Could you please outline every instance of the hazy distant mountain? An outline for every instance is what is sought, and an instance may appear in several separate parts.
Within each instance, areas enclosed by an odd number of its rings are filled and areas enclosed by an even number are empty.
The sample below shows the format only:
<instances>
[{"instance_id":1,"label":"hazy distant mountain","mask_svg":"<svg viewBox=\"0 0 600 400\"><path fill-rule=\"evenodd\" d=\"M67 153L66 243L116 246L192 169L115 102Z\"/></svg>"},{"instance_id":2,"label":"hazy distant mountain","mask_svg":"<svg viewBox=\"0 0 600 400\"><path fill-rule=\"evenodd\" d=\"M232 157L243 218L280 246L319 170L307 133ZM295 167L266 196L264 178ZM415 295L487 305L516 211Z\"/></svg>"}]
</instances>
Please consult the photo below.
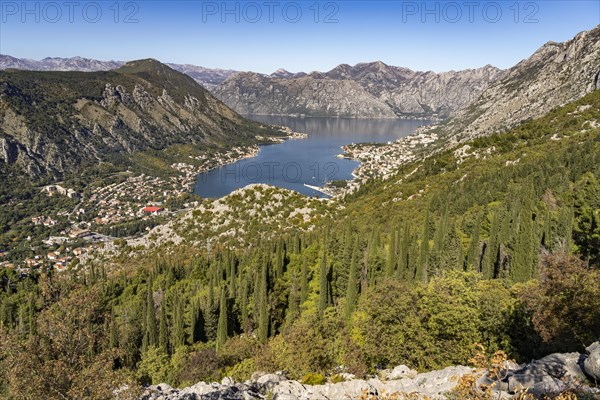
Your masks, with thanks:
<instances>
[{"instance_id":1,"label":"hazy distant mountain","mask_svg":"<svg viewBox=\"0 0 600 400\"><path fill-rule=\"evenodd\" d=\"M187 64L175 64L167 63L170 67L178 71L189 75L199 83L211 91L216 86L224 82L229 77L238 72L235 70L213 69Z\"/></svg>"},{"instance_id":2,"label":"hazy distant mountain","mask_svg":"<svg viewBox=\"0 0 600 400\"><path fill-rule=\"evenodd\" d=\"M254 73L239 73L231 76L213 91L219 98L239 112L244 113L271 114L301 114L317 116L368 117L445 118L454 114L479 95L489 84L502 75L502 70L488 65L481 68L468 70L439 73L413 71L405 68L390 66L380 62L358 64L354 66L343 64L327 72L312 72L308 74L293 74L281 69L270 75L265 75Z\"/></svg>"},{"instance_id":3,"label":"hazy distant mountain","mask_svg":"<svg viewBox=\"0 0 600 400\"><path fill-rule=\"evenodd\" d=\"M0 55L0 70L12 68L26 70L49 71L83 71L87 72L98 71L106 71L118 68L126 63L122 61L101 61L79 57L67 58L46 58L39 61L27 59L21 59L5 55ZM167 65L176 70L190 76L202 85L209 89L221 83L230 76L236 72L231 70L212 69L186 64L182 65L169 63Z\"/></svg>"},{"instance_id":4,"label":"hazy distant mountain","mask_svg":"<svg viewBox=\"0 0 600 400\"><path fill-rule=\"evenodd\" d=\"M292 78L306 76L307 74L303 72L295 73L290 72L282 68L281 68L270 74L270 77L277 78Z\"/></svg>"},{"instance_id":5,"label":"hazy distant mountain","mask_svg":"<svg viewBox=\"0 0 600 400\"><path fill-rule=\"evenodd\" d=\"M48 176L59 177L65 172L72 172L99 161L110 161L138 150L161 149L174 144L189 144L220 143L241 144L253 141L256 134L266 134L259 124L244 119L217 99L190 77L152 59L130 62L113 71L83 72L30 71L14 70L0 71L0 168L15 166L32 177Z\"/></svg>"},{"instance_id":6,"label":"hazy distant mountain","mask_svg":"<svg viewBox=\"0 0 600 400\"><path fill-rule=\"evenodd\" d=\"M12 68L27 70L48 71L82 71L86 72L99 71L105 71L117 68L123 65L125 62L117 61L101 61L79 57L67 58L45 58L41 60L20 59L6 55L0 55L0 70Z\"/></svg>"}]
</instances>

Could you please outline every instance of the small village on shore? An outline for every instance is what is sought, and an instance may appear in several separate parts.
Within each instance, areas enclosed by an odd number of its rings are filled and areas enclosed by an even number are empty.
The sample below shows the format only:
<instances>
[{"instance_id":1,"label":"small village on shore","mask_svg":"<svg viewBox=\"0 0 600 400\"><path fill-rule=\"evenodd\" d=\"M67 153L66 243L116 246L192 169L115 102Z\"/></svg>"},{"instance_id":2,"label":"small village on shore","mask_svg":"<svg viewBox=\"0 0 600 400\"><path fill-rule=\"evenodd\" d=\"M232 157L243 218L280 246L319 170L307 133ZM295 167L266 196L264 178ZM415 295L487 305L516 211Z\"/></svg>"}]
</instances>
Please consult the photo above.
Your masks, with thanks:
<instances>
[{"instance_id":1,"label":"small village on shore","mask_svg":"<svg viewBox=\"0 0 600 400\"><path fill-rule=\"evenodd\" d=\"M216 168L256 156L260 150L259 145L237 146L228 150L197 156L189 162L182 161L169 165L175 173L171 176L161 177L133 173L128 171L119 174L112 182L105 185L89 187L81 193L60 184L53 184L42 187L39 191L48 196L63 196L78 202L72 210L65 209L53 213L36 215L30 219L32 225L48 231L47 236L41 240L41 245L31 245L30 255L22 258L12 256L10 249L0 249L0 268L13 269L21 275L27 275L36 270L51 269L60 272L77 267L88 253L106 247L114 247L113 243L124 238L142 235L158 224L166 222L179 212L198 206L202 198L192 195L198 175ZM276 144L288 139L305 139L308 134L295 132L287 127L279 128L287 137L255 137L259 142ZM31 235L24 240L32 242Z\"/></svg>"},{"instance_id":2,"label":"small village on shore","mask_svg":"<svg viewBox=\"0 0 600 400\"><path fill-rule=\"evenodd\" d=\"M32 225L46 228L54 233L44 238L42 246L32 246L32 255L22 259L16 260L10 256L10 250L0 250L0 268L14 269L20 274L30 274L33 270L50 269L60 272L78 267L82 261L93 259L93 254L117 248L114 244L145 235L154 227L167 222L177 214L198 206L202 199L192 194L199 174L248 158L254 157L261 151L258 145L235 147L229 150L195 157L191 162L182 161L169 165L176 173L168 177L160 177L124 172L114 181L102 186L89 187L82 194L58 184L45 186L40 190L48 196L65 196L79 201L72 210L62 210L54 215L39 215L31 218ZM357 160L361 163L353 172L354 179L328 182L322 186L306 186L325 195L329 199L339 199L358 190L367 180L375 178L388 179L399 166L415 158L415 150L433 143L436 139L435 135L418 132L393 142L378 144L370 143L350 144L342 147L343 153L337 157ZM287 127L280 127L287 137L255 137L262 143L280 143L285 140L307 138L308 134L295 132ZM57 226L62 229L56 234Z\"/></svg>"},{"instance_id":3,"label":"small village on shore","mask_svg":"<svg viewBox=\"0 0 600 400\"><path fill-rule=\"evenodd\" d=\"M79 205L71 214L83 214L91 212L94 216L93 220L88 219L83 222L74 223L67 232L73 238L87 238L87 246L82 248L81 254L85 254L86 248L94 250L110 247L118 237L92 233L92 229L101 226L108 227L131 223L141 223L143 227L142 235L148 232L155 226L168 220L178 213L198 206L201 199L192 195L198 175L243 159L255 157L261 151L258 145L252 145L245 147L235 147L228 151L214 154L210 156L198 156L195 160L200 161L200 165L182 162L175 163L170 166L180 174L167 178L162 178L143 175L129 176L123 181L92 189L88 199L82 198ZM417 151L429 146L437 140L437 136L424 129L420 129L413 134L388 143L359 143L342 146L343 153L337 157L359 161L360 165L352 172L353 179L326 182L323 186L304 185L325 195L327 199L341 200L348 194L354 193L369 179L389 179L400 166L415 159ZM280 127L288 139L306 139L308 134L295 132L287 127ZM80 256L61 257L59 265L54 264L56 270L62 270ZM36 220L37 224L51 225L57 223L50 217L39 216ZM284 139L277 137L256 137L261 142L281 143ZM58 187L50 192L79 197L77 193ZM46 241L50 245L60 245L67 241L66 238L56 241L56 237ZM181 198L186 200L173 207L171 200Z\"/></svg>"}]
</instances>

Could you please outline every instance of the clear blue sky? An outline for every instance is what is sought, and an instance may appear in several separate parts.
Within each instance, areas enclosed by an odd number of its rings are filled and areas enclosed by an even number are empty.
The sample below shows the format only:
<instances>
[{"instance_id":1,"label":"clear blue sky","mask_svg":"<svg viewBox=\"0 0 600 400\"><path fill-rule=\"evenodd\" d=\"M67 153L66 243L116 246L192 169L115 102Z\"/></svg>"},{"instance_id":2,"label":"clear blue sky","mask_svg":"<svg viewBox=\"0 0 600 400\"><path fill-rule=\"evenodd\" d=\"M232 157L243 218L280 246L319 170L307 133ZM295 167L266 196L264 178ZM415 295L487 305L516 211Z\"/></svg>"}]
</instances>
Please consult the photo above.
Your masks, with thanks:
<instances>
[{"instance_id":1,"label":"clear blue sky","mask_svg":"<svg viewBox=\"0 0 600 400\"><path fill-rule=\"evenodd\" d=\"M600 1L471 1L467 0L427 2L419 1L243 1L93 1L67 0L28 2L0 0L0 53L24 58L65 57L80 56L104 60L128 60L151 57L162 61L269 73L281 67L291 71L326 71L341 63L351 64L379 60L389 64L420 70L443 71L479 67L489 63L505 69L527 57L547 41L565 41L584 29L588 30L600 24Z\"/></svg>"}]
</instances>

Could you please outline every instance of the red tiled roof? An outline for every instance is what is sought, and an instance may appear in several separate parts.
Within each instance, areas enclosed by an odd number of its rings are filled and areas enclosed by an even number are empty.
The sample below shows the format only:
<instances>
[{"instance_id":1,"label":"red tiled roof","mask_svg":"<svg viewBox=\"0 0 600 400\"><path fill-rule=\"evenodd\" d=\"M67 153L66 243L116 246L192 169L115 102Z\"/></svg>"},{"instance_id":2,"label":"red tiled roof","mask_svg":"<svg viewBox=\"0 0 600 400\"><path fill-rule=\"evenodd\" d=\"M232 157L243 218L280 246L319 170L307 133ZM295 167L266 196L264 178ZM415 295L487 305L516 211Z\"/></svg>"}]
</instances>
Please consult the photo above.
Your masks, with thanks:
<instances>
[{"instance_id":1,"label":"red tiled roof","mask_svg":"<svg viewBox=\"0 0 600 400\"><path fill-rule=\"evenodd\" d=\"M149 206L144 208L141 211L150 213L162 211L162 208L153 206Z\"/></svg>"}]
</instances>

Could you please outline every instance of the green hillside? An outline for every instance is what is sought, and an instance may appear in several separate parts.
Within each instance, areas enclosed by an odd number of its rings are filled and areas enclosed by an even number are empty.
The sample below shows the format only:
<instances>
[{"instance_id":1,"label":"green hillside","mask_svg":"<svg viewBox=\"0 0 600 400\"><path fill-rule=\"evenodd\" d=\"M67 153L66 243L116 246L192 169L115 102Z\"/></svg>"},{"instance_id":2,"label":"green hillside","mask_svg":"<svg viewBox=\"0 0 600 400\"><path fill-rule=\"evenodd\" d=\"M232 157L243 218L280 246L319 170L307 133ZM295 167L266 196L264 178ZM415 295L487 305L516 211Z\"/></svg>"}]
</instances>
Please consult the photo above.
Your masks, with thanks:
<instances>
[{"instance_id":1,"label":"green hillside","mask_svg":"<svg viewBox=\"0 0 600 400\"><path fill-rule=\"evenodd\" d=\"M131 62L116 70L105 72L43 72L12 70L0 71L0 143L4 149L0 154L1 173L8 174L7 168L12 167L34 179L61 178L96 165L100 160L122 166L136 164L130 159L132 154L142 151L159 151L175 145L191 145L197 147L196 154L208 147L244 145L256 143L255 135L281 135L275 131L243 118L219 101L190 77L154 60L142 60Z\"/></svg>"},{"instance_id":2,"label":"green hillside","mask_svg":"<svg viewBox=\"0 0 600 400\"><path fill-rule=\"evenodd\" d=\"M393 179L372 182L309 224L292 225L278 236L244 225L244 246L229 247L230 240L215 240L210 247L193 242L195 235L204 241L202 230L185 235L186 227L197 229L208 220L204 211L174 220L174 230L184 236L180 244L156 243L154 249L140 256L125 249L116 265L98 264L88 270L21 280L5 271L0 296L0 324L5 344L0 343L4 389L16 398L30 398L51 389L57 392L100 389L101 382L116 379L181 385L228 376L246 380L252 372L286 370L291 378L313 382L346 370L361 377L379 368L402 364L421 370L468 363L478 342L491 354L500 349L520 361L552 352L580 350L600 335L600 90L502 135L478 139L402 167ZM232 199L235 213L243 213L244 195ZM92 383L76 378L96 373L99 378ZM56 379L59 373L75 377L70 381ZM270 201L285 202L274 190ZM227 221L226 229L236 231L235 221ZM23 388L19 383L24 379L35 383ZM253 195L247 208L254 207Z\"/></svg>"}]
</instances>

